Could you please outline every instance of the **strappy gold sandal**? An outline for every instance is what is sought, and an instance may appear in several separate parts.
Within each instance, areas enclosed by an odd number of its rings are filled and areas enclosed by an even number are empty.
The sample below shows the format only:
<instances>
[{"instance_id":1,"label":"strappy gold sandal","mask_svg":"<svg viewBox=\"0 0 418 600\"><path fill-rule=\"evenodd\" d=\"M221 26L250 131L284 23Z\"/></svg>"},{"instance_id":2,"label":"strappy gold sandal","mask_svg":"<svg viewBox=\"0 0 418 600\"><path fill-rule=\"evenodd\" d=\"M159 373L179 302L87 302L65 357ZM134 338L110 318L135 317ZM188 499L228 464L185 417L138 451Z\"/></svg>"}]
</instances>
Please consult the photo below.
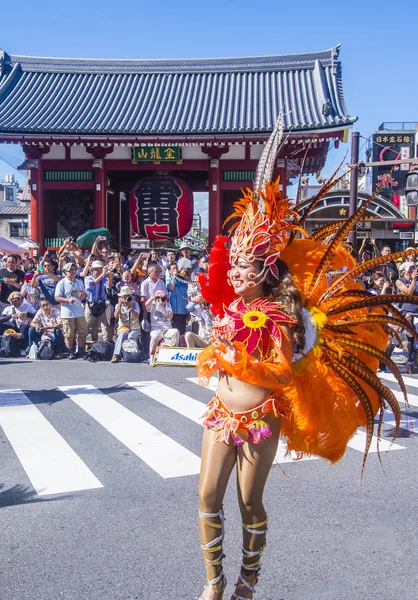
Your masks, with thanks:
<instances>
[{"instance_id":1,"label":"strappy gold sandal","mask_svg":"<svg viewBox=\"0 0 418 600\"><path fill-rule=\"evenodd\" d=\"M201 545L201 548L204 554L203 558L207 568L210 567L220 567L220 572L216 577L208 581L204 589L204 591L210 587L213 587L217 595L216 600L222 600L223 598L226 586L226 578L223 572L222 565L222 560L224 556L222 549L222 544L224 536L224 514L222 508L218 513L204 513L199 510L199 516L202 522L207 526L214 529L220 530L220 535L216 537L205 545ZM210 559L205 556L205 553L215 553L219 551L221 553L213 559ZM207 520L212 519L219 517L220 522L218 523ZM207 600L201 595L198 600Z\"/></svg>"},{"instance_id":2,"label":"strappy gold sandal","mask_svg":"<svg viewBox=\"0 0 418 600\"><path fill-rule=\"evenodd\" d=\"M252 600L247 597L245 597L239 594L239 589L247 588L251 593L251 599L255 592L255 587L258 581L258 574L260 569L262 553L266 545L266 538L268 518L262 522L254 524L242 524L244 530L253 535L257 535L264 536L261 546L257 550L251 551L243 546L242 552L243 554L243 559L241 567L241 572L238 577L238 580L235 584L236 589L231 598L231 600ZM253 576L252 585L246 580L244 572L250 572Z\"/></svg>"}]
</instances>

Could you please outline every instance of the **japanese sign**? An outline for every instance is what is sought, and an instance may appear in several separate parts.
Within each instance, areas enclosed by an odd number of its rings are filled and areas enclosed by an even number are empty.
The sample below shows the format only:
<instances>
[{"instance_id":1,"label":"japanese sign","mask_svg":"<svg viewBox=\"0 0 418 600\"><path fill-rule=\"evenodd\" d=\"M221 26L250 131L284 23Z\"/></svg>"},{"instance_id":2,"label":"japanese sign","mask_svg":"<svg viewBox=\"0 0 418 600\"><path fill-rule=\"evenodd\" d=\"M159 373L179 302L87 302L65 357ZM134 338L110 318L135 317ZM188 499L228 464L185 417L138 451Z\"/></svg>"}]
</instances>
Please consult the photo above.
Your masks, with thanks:
<instances>
[{"instance_id":1,"label":"japanese sign","mask_svg":"<svg viewBox=\"0 0 418 600\"><path fill-rule=\"evenodd\" d=\"M406 175L409 170L409 165L396 166L390 174L391 166L385 166L385 161L390 161L414 157L415 135L407 132L399 131L384 131L373 134L373 161L378 161L382 163L382 166L374 167L372 172L373 178L372 185L375 190L377 185L383 183L381 194L387 197L389 200L394 201L394 195L403 195L405 192L405 187Z\"/></svg>"},{"instance_id":2,"label":"japanese sign","mask_svg":"<svg viewBox=\"0 0 418 600\"><path fill-rule=\"evenodd\" d=\"M132 147L132 163L141 163L145 162L152 163L176 163L178 164L182 162L182 156L181 147L175 146L142 146L140 147Z\"/></svg>"},{"instance_id":3,"label":"japanese sign","mask_svg":"<svg viewBox=\"0 0 418 600\"><path fill-rule=\"evenodd\" d=\"M132 227L140 236L151 240L164 239L175 239L185 236L191 228L193 219L193 193L187 183L178 178L170 176L156 176L142 179L132 190L130 203Z\"/></svg>"}]
</instances>

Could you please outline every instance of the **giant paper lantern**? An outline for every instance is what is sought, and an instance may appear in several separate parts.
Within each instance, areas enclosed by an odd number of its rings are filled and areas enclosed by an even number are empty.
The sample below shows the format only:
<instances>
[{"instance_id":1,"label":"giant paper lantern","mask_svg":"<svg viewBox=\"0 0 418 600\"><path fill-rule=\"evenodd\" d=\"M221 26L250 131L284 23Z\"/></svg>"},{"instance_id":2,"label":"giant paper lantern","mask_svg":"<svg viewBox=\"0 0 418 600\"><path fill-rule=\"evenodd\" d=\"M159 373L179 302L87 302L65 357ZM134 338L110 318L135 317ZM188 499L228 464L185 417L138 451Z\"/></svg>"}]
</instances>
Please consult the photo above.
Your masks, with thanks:
<instances>
[{"instance_id":1,"label":"giant paper lantern","mask_svg":"<svg viewBox=\"0 0 418 600\"><path fill-rule=\"evenodd\" d=\"M130 203L131 219L133 230L142 237L152 240L165 239L174 239L184 237L192 227L193 217L193 192L186 182L176 177L170 176L151 176L143 179L135 185L131 193Z\"/></svg>"}]
</instances>

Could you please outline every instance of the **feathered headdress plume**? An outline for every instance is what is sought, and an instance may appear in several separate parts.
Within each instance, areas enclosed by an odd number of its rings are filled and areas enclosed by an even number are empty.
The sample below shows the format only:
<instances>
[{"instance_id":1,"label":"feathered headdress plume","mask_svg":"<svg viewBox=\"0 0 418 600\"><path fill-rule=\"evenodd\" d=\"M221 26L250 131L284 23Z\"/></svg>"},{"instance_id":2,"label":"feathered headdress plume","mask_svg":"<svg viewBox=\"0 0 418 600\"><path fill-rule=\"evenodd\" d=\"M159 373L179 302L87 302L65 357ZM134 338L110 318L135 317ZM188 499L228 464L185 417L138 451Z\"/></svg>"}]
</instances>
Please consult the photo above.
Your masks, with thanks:
<instances>
[{"instance_id":1,"label":"feathered headdress plume","mask_svg":"<svg viewBox=\"0 0 418 600\"><path fill-rule=\"evenodd\" d=\"M231 263L241 258L251 263L258 260L263 262L263 268L254 280L254 285L264 280L269 272L275 279L279 277L278 269L275 264L282 250L288 243L292 231L299 228L293 221L296 215L290 208L290 199L282 197L280 189L280 178L273 182L272 179L277 157L283 137L283 119L280 113L273 131L264 149L260 159L254 185L254 191L247 189L240 200L234 203L234 212L226 220L224 225L234 219L240 219L229 228L232 233L230 256Z\"/></svg>"}]
</instances>

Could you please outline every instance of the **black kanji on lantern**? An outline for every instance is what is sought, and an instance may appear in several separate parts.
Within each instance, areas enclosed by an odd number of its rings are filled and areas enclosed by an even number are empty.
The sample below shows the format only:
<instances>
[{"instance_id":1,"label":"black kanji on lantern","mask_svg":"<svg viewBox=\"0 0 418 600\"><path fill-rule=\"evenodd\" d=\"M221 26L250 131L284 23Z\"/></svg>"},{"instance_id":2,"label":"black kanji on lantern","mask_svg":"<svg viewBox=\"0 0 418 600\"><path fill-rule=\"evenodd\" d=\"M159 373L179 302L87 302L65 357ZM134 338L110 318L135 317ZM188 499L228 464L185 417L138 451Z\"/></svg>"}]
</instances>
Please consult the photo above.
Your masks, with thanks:
<instances>
[{"instance_id":1,"label":"black kanji on lantern","mask_svg":"<svg viewBox=\"0 0 418 600\"><path fill-rule=\"evenodd\" d=\"M179 227L178 220L179 216L178 207L178 203L183 193L181 188L176 181L169 177L160 178L156 177L150 177L142 180L137 186L134 193L137 200L137 207L138 229L141 236L146 237L150 234L152 228L158 226L165 226L166 231L153 231L154 235L162 237L175 238L179 237Z\"/></svg>"}]
</instances>

